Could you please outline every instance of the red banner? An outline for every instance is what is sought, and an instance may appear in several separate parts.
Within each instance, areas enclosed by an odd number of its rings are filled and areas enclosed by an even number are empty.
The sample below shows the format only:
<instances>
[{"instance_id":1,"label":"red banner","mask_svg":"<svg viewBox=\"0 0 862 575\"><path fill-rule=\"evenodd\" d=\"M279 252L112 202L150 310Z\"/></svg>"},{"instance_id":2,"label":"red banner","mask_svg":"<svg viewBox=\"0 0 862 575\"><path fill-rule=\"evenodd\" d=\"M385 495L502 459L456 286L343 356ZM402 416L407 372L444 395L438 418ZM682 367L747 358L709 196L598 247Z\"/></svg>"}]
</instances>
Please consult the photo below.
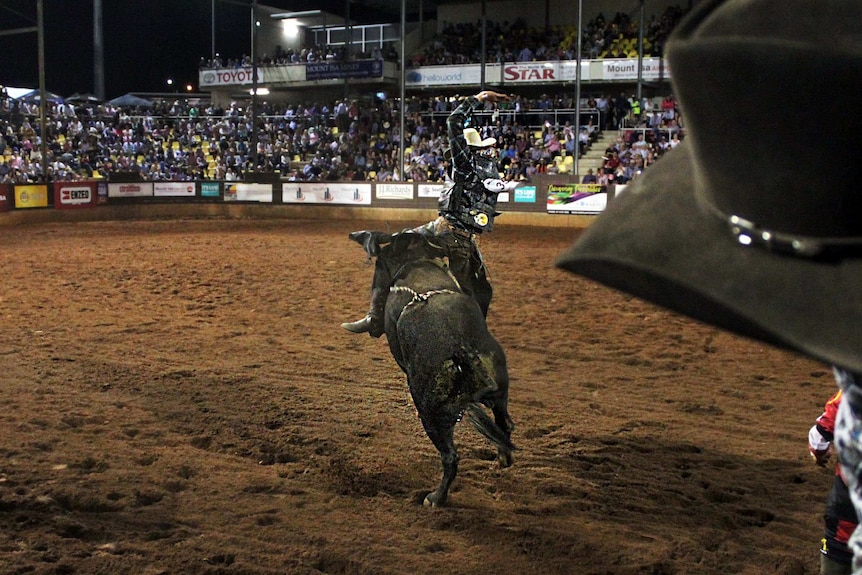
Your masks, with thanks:
<instances>
[{"instance_id":1,"label":"red banner","mask_svg":"<svg viewBox=\"0 0 862 575\"><path fill-rule=\"evenodd\" d=\"M8 211L12 210L14 197L13 194L13 186L9 184L0 184L0 212Z\"/></svg>"},{"instance_id":2,"label":"red banner","mask_svg":"<svg viewBox=\"0 0 862 575\"><path fill-rule=\"evenodd\" d=\"M80 181L74 182L54 182L54 205L55 209L68 209L91 208L96 206L98 202L98 198L96 182L92 181Z\"/></svg>"}]
</instances>

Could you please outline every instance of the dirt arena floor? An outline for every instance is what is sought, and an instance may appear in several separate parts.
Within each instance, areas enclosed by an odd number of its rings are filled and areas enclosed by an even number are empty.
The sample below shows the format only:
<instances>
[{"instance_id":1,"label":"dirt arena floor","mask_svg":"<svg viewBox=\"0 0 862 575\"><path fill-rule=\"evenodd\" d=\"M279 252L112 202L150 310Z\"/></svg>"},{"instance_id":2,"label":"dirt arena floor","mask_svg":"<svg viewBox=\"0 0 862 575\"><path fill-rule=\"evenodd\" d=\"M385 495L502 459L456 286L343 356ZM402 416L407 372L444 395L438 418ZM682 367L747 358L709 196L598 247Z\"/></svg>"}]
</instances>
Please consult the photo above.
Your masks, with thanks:
<instances>
[{"instance_id":1,"label":"dirt arena floor","mask_svg":"<svg viewBox=\"0 0 862 575\"><path fill-rule=\"evenodd\" d=\"M488 324L508 354L516 463L501 471L489 444L465 423L456 428L462 466L446 508L426 509L420 500L440 480L440 460L414 414L404 379L384 340L346 333L338 325L365 312L372 268L347 234L356 229L400 230L411 223L211 220L42 224L0 228L0 574L236 574L525 575L816 574L825 501L835 469L816 467L807 455L807 432L836 386L826 366L688 321L552 267L577 230L510 226L501 217L497 231L481 240L495 292Z\"/></svg>"}]
</instances>

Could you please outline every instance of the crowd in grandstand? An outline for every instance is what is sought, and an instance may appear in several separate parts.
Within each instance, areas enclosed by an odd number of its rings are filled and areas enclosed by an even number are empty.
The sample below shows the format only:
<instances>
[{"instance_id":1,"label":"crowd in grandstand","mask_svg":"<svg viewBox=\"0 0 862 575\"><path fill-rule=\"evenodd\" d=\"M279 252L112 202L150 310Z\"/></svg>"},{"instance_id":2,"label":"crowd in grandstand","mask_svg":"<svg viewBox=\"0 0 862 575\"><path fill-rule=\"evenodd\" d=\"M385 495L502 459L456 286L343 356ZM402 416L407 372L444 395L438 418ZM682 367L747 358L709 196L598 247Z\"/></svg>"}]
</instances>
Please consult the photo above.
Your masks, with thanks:
<instances>
[{"instance_id":1,"label":"crowd in grandstand","mask_svg":"<svg viewBox=\"0 0 862 575\"><path fill-rule=\"evenodd\" d=\"M608 20L601 12L586 24L581 35L581 57L585 59L620 58L633 58L639 55L659 57L663 55L663 46L670 32L683 15L683 10L676 6L667 8L660 16L653 16L644 24L643 49L638 45L640 35L639 24L626 13L619 12ZM519 62L573 60L577 58L578 36L576 26L556 24L548 28L529 27L520 19L513 22L485 22L485 62ZM449 24L409 60L412 66L469 64L482 61L482 22Z\"/></svg>"},{"instance_id":2,"label":"crowd in grandstand","mask_svg":"<svg viewBox=\"0 0 862 575\"><path fill-rule=\"evenodd\" d=\"M309 181L366 180L445 181L447 171L445 119L458 99L441 97L409 99L406 107L403 175L399 165L401 144L399 120L390 101L335 101L329 104L281 105L262 102L257 117L259 129L253 141L251 108L234 103L225 109L210 105L201 109L180 101L154 104L151 108L116 107L108 103L51 103L47 107L47 176L43 175L38 103L0 97L0 183L84 179L117 172L136 172L143 180L239 180L252 171L276 172L286 179ZM598 113L599 125L585 124L577 135L571 121L559 122L552 113L557 105L573 105L564 98L529 100L517 96L511 106L486 111L478 128L483 136L497 137L505 179L531 180L536 173L559 172L558 159L589 150L602 130L632 128L615 143L617 157L609 150L601 174L623 182L656 160L681 134L676 104L670 96L657 103L647 97L637 106L635 97L591 97L582 104ZM526 113L540 114L527 120ZM634 139L640 133L643 143ZM256 143L257 153L249 149Z\"/></svg>"},{"instance_id":3,"label":"crowd in grandstand","mask_svg":"<svg viewBox=\"0 0 862 575\"><path fill-rule=\"evenodd\" d=\"M665 40L685 12L678 6L673 6L645 21L641 51L639 23L626 13L619 12L609 19L601 12L585 24L581 37L581 57L587 59L647 57L662 57ZM528 27L524 20L498 22L485 19L485 62L519 62L573 60L577 58L578 33L575 25L556 24L547 28ZM430 65L458 65L482 62L482 21L445 24L441 31L409 58L409 65L416 67ZM297 50L276 46L274 55L264 54L258 59L259 66L309 63L345 59L345 46L311 46ZM224 58L217 54L214 58L200 58L200 68L225 68L248 67L253 64L250 56ZM391 42L382 47L376 47L367 52L352 53L354 60L367 58L400 61L396 44Z\"/></svg>"},{"instance_id":4,"label":"crowd in grandstand","mask_svg":"<svg viewBox=\"0 0 862 575\"><path fill-rule=\"evenodd\" d=\"M249 171L275 172L290 180L316 181L375 180L445 181L447 171L445 119L457 98L411 98L406 105L403 170L399 164L401 145L400 122L391 100L347 101L293 105L262 103L257 114L259 130L252 136L252 107L233 103L225 109L210 105L200 108L181 101L158 103L149 108L116 107L108 103L50 103L47 107L47 175L43 174L38 103L0 96L0 183L84 179L117 172L136 172L143 180L242 180ZM498 139L505 179L530 180L535 174L560 171L557 159L589 150L603 129L638 128L616 142L618 158L608 150L604 174L621 179L630 178L659 157L681 134L678 113L671 97L658 104L646 97L640 106L623 96L590 98L582 104L599 113L600 125L584 125L577 135L571 121L557 122L553 113L555 104L572 105L566 98L516 99L510 106L487 111L480 119L479 132ZM537 128L524 115L535 112L542 129ZM640 133L643 144L633 139Z\"/></svg>"},{"instance_id":5,"label":"crowd in grandstand","mask_svg":"<svg viewBox=\"0 0 862 575\"><path fill-rule=\"evenodd\" d=\"M400 120L391 100L344 100L282 104L261 102L254 115L250 106L235 102L225 109L212 105L199 107L184 101L156 102L150 107L120 107L98 102L51 102L47 107L46 143L47 159L43 167L38 102L16 99L0 92L0 183L84 179L119 172L136 172L143 180L241 180L250 172L278 173L284 178L303 181L386 180L444 181L447 175L445 118L457 103L457 97L411 97L405 104L404 164L400 164L401 141ZM481 116L481 135L496 137L501 151L501 169L506 179L531 180L536 174L562 171L560 157L588 151L601 131L639 128L618 139L604 155L604 164L593 176L600 182L631 180L678 141L682 125L673 99L638 98L623 93L584 99L579 108L595 112L580 132L574 134L571 119L575 104L572 94L546 95L533 99L520 97ZM532 31L521 22L489 25L486 46L488 59L520 61L573 58L577 33L568 26ZM474 62L481 56L481 37L479 24L449 25L412 58L412 65ZM582 46L586 57L622 57L621 48L638 49L630 40L638 37L638 27L627 14L619 13L607 21L601 13L585 26ZM309 62L344 57L339 48L310 47L299 51L277 49L273 56L262 55L261 65ZM664 40L683 12L671 7L645 25L644 48L660 56ZM224 60L201 60L202 67L250 65L248 57ZM398 55L393 49L379 49L362 57L396 59ZM255 114L259 129L252 130ZM569 116L555 113L567 109Z\"/></svg>"}]
</instances>

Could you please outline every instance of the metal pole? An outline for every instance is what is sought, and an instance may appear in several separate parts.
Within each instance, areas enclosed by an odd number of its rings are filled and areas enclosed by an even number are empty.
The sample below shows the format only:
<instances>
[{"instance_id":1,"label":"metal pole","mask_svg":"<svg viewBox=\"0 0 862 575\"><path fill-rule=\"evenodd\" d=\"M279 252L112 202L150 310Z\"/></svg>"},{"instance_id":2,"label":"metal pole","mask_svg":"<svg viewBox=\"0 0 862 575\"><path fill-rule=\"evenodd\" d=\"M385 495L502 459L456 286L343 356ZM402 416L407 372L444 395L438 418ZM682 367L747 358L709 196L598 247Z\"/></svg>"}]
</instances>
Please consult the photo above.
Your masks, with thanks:
<instances>
[{"instance_id":1,"label":"metal pole","mask_svg":"<svg viewBox=\"0 0 862 575\"><path fill-rule=\"evenodd\" d=\"M578 11L577 24L578 28L576 58L576 80L575 103L575 135L576 141L573 162L573 172L576 177L579 173L580 137L580 104L581 82L582 41L582 8L583 0L578 0Z\"/></svg>"},{"instance_id":2,"label":"metal pole","mask_svg":"<svg viewBox=\"0 0 862 575\"><path fill-rule=\"evenodd\" d=\"M352 31L350 23L350 0L345 0L345 29L346 35L345 42L344 57L343 61L346 62L353 60L350 56L351 49ZM347 74L345 74L343 88L343 97L346 101L349 96L349 79Z\"/></svg>"},{"instance_id":3,"label":"metal pole","mask_svg":"<svg viewBox=\"0 0 862 575\"><path fill-rule=\"evenodd\" d=\"M482 0L481 9L481 56L480 79L480 91L484 91L486 83L486 12L487 0Z\"/></svg>"},{"instance_id":4,"label":"metal pole","mask_svg":"<svg viewBox=\"0 0 862 575\"><path fill-rule=\"evenodd\" d=\"M40 99L40 135L41 137L40 148L42 168L42 181L46 183L48 166L47 149L46 92L45 79L44 27L43 0L37 0L38 40L38 55L39 77Z\"/></svg>"},{"instance_id":5,"label":"metal pole","mask_svg":"<svg viewBox=\"0 0 862 575\"><path fill-rule=\"evenodd\" d=\"M400 41L401 46L400 63L400 111L399 128L400 132L399 153L399 174L402 182L407 180L404 173L405 157L405 141L406 137L405 130L406 100L405 102L406 91L406 0L401 0Z\"/></svg>"},{"instance_id":6,"label":"metal pole","mask_svg":"<svg viewBox=\"0 0 862 575\"><path fill-rule=\"evenodd\" d=\"M216 33L215 14L216 0L212 0L211 5L211 61L215 61L216 53Z\"/></svg>"},{"instance_id":7,"label":"metal pole","mask_svg":"<svg viewBox=\"0 0 862 575\"><path fill-rule=\"evenodd\" d=\"M251 169L257 172L257 148L258 136L257 132L258 84L258 76L257 53L256 47L257 41L257 22L256 18L257 12L257 0L253 0L252 4L251 21L252 28L251 33L252 84L251 106L252 110L252 121L250 151L253 164Z\"/></svg>"},{"instance_id":8,"label":"metal pole","mask_svg":"<svg viewBox=\"0 0 862 575\"><path fill-rule=\"evenodd\" d=\"M94 94L99 100L104 101L105 97L104 60L103 25L103 17L102 0L94 0L93 9L94 35Z\"/></svg>"},{"instance_id":9,"label":"metal pole","mask_svg":"<svg viewBox=\"0 0 862 575\"><path fill-rule=\"evenodd\" d=\"M643 54L644 32L644 24L645 4L644 0L640 0L640 11L639 36L638 59L637 93L638 102L640 101L642 96L643 70Z\"/></svg>"}]
</instances>

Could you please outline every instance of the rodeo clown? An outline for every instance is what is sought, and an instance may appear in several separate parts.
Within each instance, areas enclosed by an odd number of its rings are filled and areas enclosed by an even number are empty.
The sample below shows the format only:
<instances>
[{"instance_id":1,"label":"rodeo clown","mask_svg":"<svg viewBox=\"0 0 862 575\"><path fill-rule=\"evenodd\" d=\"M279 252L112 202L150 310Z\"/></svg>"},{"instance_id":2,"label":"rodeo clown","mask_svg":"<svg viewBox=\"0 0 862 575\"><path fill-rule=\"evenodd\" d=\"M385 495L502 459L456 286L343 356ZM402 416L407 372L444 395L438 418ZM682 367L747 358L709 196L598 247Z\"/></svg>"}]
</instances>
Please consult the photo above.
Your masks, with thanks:
<instances>
[{"instance_id":1,"label":"rodeo clown","mask_svg":"<svg viewBox=\"0 0 862 575\"><path fill-rule=\"evenodd\" d=\"M474 110L488 102L493 104L512 100L511 96L491 91L483 91L464 99L448 118L447 125L451 155L450 162L452 185L442 193L439 202L439 217L423 226L402 232L422 234L448 258L450 270L466 293L475 298L486 316L492 296L492 288L487 279L484 263L477 244L477 234L493 231L498 193L516 188L518 182L504 182L500 177L494 138L482 139L477 131L470 127ZM366 316L357 321L340 324L343 328L353 333L368 333L373 337L380 337L384 331L384 308L392 278L391 273L378 256L372 287L370 308ZM374 241L387 244L394 236L374 233ZM364 233L366 238L372 232L355 232L350 238L363 243L359 238ZM368 252L380 251L378 246Z\"/></svg>"},{"instance_id":2,"label":"rodeo clown","mask_svg":"<svg viewBox=\"0 0 862 575\"><path fill-rule=\"evenodd\" d=\"M848 545L849 540L858 525L857 515L850 496L848 488L838 465L836 469L832 488L828 496L824 516L824 530L821 542L820 575L850 575L853 555ZM823 411L809 431L808 438L810 456L818 466L824 466L829 462L830 448L834 440L835 422L843 393L840 389L826 403Z\"/></svg>"}]
</instances>

